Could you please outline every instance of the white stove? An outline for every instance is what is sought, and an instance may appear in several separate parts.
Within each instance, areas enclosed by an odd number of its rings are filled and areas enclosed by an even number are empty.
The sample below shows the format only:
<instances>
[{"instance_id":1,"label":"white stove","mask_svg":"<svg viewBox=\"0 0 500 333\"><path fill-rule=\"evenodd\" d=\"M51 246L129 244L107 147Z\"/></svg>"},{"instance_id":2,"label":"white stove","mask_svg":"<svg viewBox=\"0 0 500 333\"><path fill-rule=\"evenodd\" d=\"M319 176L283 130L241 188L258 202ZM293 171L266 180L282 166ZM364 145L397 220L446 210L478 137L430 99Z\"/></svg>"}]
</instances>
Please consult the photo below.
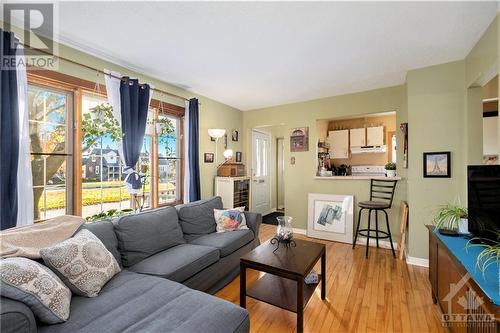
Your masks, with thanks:
<instances>
[{"instance_id":1,"label":"white stove","mask_svg":"<svg viewBox=\"0 0 500 333\"><path fill-rule=\"evenodd\" d=\"M364 165L360 166L352 166L351 168L352 176L385 176L386 173L385 166L375 166Z\"/></svg>"}]
</instances>

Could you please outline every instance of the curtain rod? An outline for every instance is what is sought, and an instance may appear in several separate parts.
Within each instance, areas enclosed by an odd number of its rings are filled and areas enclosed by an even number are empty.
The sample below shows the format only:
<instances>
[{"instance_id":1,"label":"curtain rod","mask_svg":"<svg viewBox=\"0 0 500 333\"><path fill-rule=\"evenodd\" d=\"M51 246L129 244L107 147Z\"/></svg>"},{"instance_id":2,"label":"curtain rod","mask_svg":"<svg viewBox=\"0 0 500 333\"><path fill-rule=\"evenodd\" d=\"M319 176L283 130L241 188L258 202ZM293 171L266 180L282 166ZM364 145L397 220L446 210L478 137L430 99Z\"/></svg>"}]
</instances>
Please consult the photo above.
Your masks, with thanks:
<instances>
[{"instance_id":1,"label":"curtain rod","mask_svg":"<svg viewBox=\"0 0 500 333\"><path fill-rule=\"evenodd\" d=\"M122 79L122 77L119 77L114 75L110 73L106 73L102 70L95 68L85 64L80 63L75 61L58 55L54 55L49 52L40 49L34 48L28 45L19 42L19 44L23 45L26 49L26 47L41 53L49 55L59 59L70 63L87 69L105 75L109 75L114 78L118 79ZM181 99L185 101L189 101L190 100L186 98L157 88L151 87L151 90L158 92L158 93Z\"/></svg>"}]
</instances>

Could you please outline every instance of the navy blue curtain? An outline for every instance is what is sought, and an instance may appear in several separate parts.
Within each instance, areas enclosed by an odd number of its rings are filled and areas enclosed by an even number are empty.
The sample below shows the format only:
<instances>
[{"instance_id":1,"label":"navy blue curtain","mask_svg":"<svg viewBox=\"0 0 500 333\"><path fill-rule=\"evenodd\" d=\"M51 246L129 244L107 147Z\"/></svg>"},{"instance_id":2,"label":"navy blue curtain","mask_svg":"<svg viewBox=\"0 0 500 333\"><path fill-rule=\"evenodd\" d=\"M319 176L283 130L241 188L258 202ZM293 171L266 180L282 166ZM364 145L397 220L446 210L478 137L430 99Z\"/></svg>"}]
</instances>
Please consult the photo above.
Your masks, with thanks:
<instances>
[{"instance_id":1,"label":"navy blue curtain","mask_svg":"<svg viewBox=\"0 0 500 333\"><path fill-rule=\"evenodd\" d=\"M199 157L199 116L198 99L193 98L189 100L189 117L188 121L189 131L189 136L188 140L189 146L188 152L189 156L189 174L190 172L189 196L190 202L196 201L201 199L200 182Z\"/></svg>"},{"instance_id":2,"label":"navy blue curtain","mask_svg":"<svg viewBox=\"0 0 500 333\"><path fill-rule=\"evenodd\" d=\"M17 177L19 150L19 123L18 100L16 68L0 68L0 222L1 230L16 226L18 206L17 197ZM16 52L17 42L13 33L4 31L0 28L0 60L3 65L5 59L15 56Z\"/></svg>"},{"instance_id":3,"label":"navy blue curtain","mask_svg":"<svg viewBox=\"0 0 500 333\"><path fill-rule=\"evenodd\" d=\"M150 86L146 84L139 84L138 79L131 79L127 77L123 77L120 85L121 119L123 151L125 166L125 172L130 174L126 177L126 182L130 184L133 190L139 191L141 188L141 181L137 173L133 170L138 161L143 143L145 133L149 102L150 90Z\"/></svg>"}]
</instances>

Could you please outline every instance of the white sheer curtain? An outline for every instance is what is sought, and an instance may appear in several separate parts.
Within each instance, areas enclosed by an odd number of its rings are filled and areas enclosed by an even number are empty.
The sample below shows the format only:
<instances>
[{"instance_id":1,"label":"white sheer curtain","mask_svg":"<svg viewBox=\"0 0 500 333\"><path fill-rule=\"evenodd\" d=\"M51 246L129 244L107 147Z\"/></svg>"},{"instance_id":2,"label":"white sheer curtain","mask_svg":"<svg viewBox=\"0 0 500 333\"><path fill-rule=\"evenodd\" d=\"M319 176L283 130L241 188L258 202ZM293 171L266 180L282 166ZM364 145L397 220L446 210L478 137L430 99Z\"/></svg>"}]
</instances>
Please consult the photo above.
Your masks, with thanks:
<instances>
[{"instance_id":1,"label":"white sheer curtain","mask_svg":"<svg viewBox=\"0 0 500 333\"><path fill-rule=\"evenodd\" d=\"M34 205L33 192L30 150L30 143L28 119L28 111L27 100L28 88L26 70L25 65L20 63L16 69L18 97L19 127L19 151L17 180L18 186L18 210L16 226L20 226L33 224L34 220L34 214L33 209ZM23 57L23 51L18 46L17 57Z\"/></svg>"},{"instance_id":2,"label":"white sheer curtain","mask_svg":"<svg viewBox=\"0 0 500 333\"><path fill-rule=\"evenodd\" d=\"M184 158L185 156L184 163L184 198L183 202L186 203L190 202L190 174L189 165L190 165L189 154L189 101L185 101L185 105L184 128Z\"/></svg>"}]
</instances>

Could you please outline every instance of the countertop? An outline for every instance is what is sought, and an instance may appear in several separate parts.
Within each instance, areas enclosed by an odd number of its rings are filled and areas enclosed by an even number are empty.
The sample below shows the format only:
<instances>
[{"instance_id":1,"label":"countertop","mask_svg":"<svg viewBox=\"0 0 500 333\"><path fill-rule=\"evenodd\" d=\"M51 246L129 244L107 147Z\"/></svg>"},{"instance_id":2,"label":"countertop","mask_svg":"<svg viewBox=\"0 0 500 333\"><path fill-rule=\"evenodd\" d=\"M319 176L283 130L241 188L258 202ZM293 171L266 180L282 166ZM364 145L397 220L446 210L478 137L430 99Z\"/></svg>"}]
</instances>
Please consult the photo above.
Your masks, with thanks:
<instances>
[{"instance_id":1,"label":"countertop","mask_svg":"<svg viewBox=\"0 0 500 333\"><path fill-rule=\"evenodd\" d=\"M388 180L401 180L402 178L397 176L395 177L374 176L354 176L350 175L348 176L315 176L314 179L335 180L369 180L373 179Z\"/></svg>"}]
</instances>

